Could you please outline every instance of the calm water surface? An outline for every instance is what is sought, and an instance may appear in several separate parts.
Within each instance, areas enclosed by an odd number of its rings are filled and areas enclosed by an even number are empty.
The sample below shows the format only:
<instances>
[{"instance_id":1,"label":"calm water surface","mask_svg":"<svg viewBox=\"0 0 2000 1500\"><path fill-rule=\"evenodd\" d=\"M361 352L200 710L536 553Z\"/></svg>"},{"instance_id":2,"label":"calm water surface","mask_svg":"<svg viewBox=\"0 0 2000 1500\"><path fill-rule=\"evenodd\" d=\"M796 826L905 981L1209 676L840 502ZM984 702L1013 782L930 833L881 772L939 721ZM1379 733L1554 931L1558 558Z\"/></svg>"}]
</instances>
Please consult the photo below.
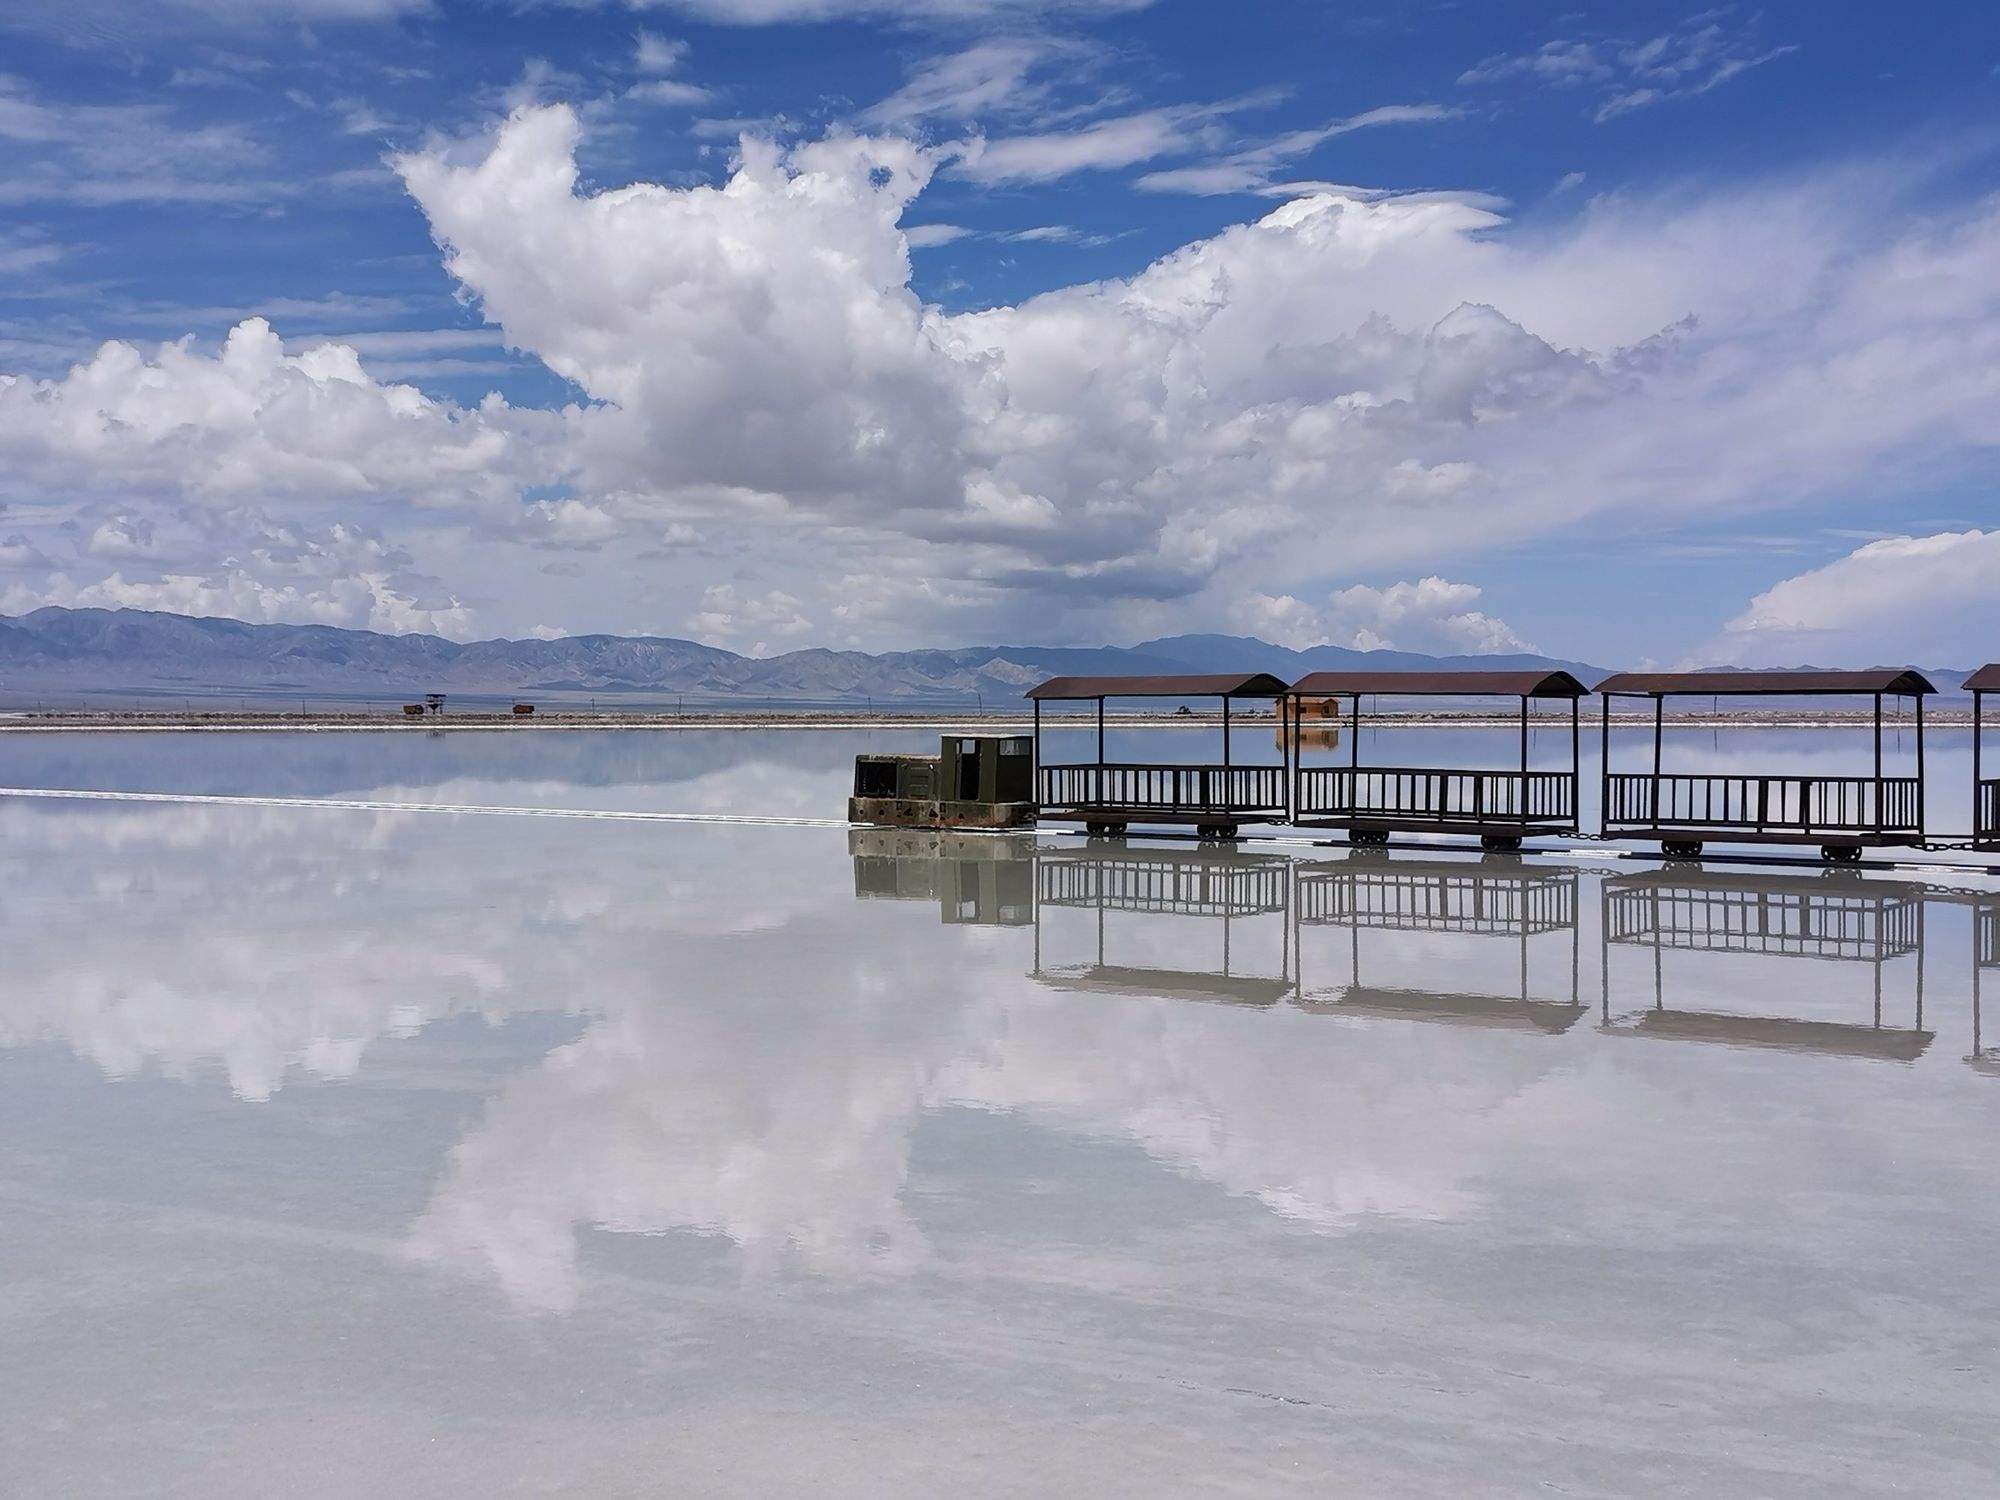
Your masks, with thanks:
<instances>
[{"instance_id":1,"label":"calm water surface","mask_svg":"<svg viewBox=\"0 0 2000 1500\"><path fill-rule=\"evenodd\" d=\"M2000 1414L2000 1071L1974 998L2000 988L2000 889L1971 877L1827 875L1246 848L1233 856L1163 845L241 806L0 800L5 988L0 991L0 1488L19 1494L989 1493L1991 1494ZM853 752L889 735L0 736L0 783L513 805L836 814ZM1813 758L1826 742L1747 730L1704 753Z\"/></svg>"},{"instance_id":2,"label":"calm water surface","mask_svg":"<svg viewBox=\"0 0 2000 1500\"><path fill-rule=\"evenodd\" d=\"M938 734L926 731L571 731L539 729L508 731L81 733L0 733L0 787L66 787L499 805L842 816L857 751L937 751ZM1865 774L1872 768L1872 738L1866 730L1676 727L1667 732L1663 764L1666 771ZM1363 726L1361 764L1508 769L1518 765L1519 734L1511 728ZM1969 729L1933 728L1926 733L1931 826L1939 831L1964 831L1970 820L1971 745ZM1106 735L1108 760L1218 761L1221 741L1216 728L1118 729ZM1567 721L1534 726L1530 761L1538 769L1567 769L1571 739ZM1237 726L1231 739L1236 764L1279 763L1274 725ZM1043 755L1050 762L1092 760L1097 746L1093 728L1050 728ZM1612 737L1613 769L1639 771L1650 766L1651 730L1621 725ZM1596 817L1599 737L1587 726L1580 738L1585 825ZM1914 763L1914 734L1892 725L1885 737L1885 771L1908 775ZM1344 741L1308 750L1307 764L1346 764L1355 747Z\"/></svg>"}]
</instances>

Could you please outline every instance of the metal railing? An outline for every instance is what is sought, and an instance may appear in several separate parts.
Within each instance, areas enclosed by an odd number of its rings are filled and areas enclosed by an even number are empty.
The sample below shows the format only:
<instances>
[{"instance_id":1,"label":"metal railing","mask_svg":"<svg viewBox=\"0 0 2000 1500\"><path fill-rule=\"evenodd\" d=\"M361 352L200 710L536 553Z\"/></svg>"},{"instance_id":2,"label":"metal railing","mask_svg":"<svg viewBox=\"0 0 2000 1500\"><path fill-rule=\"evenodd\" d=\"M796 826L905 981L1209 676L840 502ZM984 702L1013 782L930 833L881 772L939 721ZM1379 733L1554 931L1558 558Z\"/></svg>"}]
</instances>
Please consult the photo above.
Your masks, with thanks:
<instances>
[{"instance_id":1,"label":"metal railing","mask_svg":"<svg viewBox=\"0 0 2000 1500\"><path fill-rule=\"evenodd\" d=\"M1982 843L2000 842L2000 779L1986 779L1978 782L1975 788L1975 842Z\"/></svg>"},{"instance_id":2,"label":"metal railing","mask_svg":"<svg viewBox=\"0 0 2000 1500\"><path fill-rule=\"evenodd\" d=\"M1284 768L1277 766L1257 766L1109 764L1044 765L1038 769L1038 801L1043 809L1097 809L1170 814L1285 813L1286 807Z\"/></svg>"},{"instance_id":3,"label":"metal railing","mask_svg":"<svg viewBox=\"0 0 2000 1500\"><path fill-rule=\"evenodd\" d=\"M1604 824L1607 831L1667 828L1810 835L1881 833L1913 834L1920 831L1921 792L1919 778L1909 777L1615 773L1605 778Z\"/></svg>"},{"instance_id":4,"label":"metal railing","mask_svg":"<svg viewBox=\"0 0 2000 1500\"><path fill-rule=\"evenodd\" d=\"M1576 819L1576 777L1569 771L1474 771L1427 768L1317 767L1297 772L1298 816L1378 817L1425 822L1571 823Z\"/></svg>"}]
</instances>

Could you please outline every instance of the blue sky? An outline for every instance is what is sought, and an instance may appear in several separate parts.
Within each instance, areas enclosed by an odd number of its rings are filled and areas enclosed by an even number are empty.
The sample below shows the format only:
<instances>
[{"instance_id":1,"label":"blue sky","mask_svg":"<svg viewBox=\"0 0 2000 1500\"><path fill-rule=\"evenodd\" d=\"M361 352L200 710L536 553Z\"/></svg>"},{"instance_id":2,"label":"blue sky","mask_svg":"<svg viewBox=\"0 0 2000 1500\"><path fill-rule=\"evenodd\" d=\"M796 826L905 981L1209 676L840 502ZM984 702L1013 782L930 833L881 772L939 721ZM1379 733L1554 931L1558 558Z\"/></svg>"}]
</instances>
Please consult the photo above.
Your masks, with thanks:
<instances>
[{"instance_id":1,"label":"blue sky","mask_svg":"<svg viewBox=\"0 0 2000 1500\"><path fill-rule=\"evenodd\" d=\"M1999 656L1996 351L2000 351L2000 26L1989 7L1330 4L995 0L744 0L532 5L409 0L167 0L142 12L107 0L16 0L0 18L0 491L0 610L101 602L473 635L605 630L697 635L741 649L1123 639L1196 628L1429 649L1537 648L1604 661L1914 659L1960 664ZM628 210L602 195L654 183Z\"/></svg>"}]
</instances>

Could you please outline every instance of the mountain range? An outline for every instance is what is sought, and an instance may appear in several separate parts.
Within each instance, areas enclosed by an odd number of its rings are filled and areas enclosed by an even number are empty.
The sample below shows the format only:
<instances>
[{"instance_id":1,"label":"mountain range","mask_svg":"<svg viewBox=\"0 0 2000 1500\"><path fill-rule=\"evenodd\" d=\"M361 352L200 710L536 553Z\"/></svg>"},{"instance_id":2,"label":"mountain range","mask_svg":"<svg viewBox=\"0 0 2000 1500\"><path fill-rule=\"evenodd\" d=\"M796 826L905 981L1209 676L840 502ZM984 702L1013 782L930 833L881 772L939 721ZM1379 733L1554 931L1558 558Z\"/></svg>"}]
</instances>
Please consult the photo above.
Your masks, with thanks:
<instances>
[{"instance_id":1,"label":"mountain range","mask_svg":"<svg viewBox=\"0 0 2000 1500\"><path fill-rule=\"evenodd\" d=\"M1436 656L1388 650L1360 651L1326 644L1298 651L1250 637L1186 634L1123 647L977 646L874 654L813 648L758 659L685 639L604 635L459 643L429 634L395 635L323 625L262 624L151 611L45 607L17 617L0 616L0 691L14 700L35 692L372 697L442 692L475 695L631 695L636 698L799 703L1013 701L1046 676L1268 671L1289 681L1310 670L1353 668L1384 670L1542 666L1566 668L1591 684L1605 668L1535 655Z\"/></svg>"}]
</instances>

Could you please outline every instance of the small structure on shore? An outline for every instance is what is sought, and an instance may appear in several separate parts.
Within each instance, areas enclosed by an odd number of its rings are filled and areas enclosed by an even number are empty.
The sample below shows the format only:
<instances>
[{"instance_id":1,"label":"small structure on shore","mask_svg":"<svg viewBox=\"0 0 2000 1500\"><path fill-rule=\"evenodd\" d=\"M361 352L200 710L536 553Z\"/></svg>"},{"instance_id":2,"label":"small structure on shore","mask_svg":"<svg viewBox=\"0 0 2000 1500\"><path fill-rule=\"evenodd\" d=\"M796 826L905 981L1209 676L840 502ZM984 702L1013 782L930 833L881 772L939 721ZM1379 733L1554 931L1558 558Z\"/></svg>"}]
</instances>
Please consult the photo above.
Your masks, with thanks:
<instances>
[{"instance_id":1,"label":"small structure on shore","mask_svg":"<svg viewBox=\"0 0 2000 1500\"><path fill-rule=\"evenodd\" d=\"M1865 847L1920 846L1925 842L1923 697L1937 691L1918 671L1903 669L1833 670L1809 669L1616 674L1598 685L1603 702L1601 831L1612 837L1649 836L1660 840L1664 854L1678 858L1698 858L1704 841L1819 844L1826 860L1853 862ZM1665 704L1670 697L1869 696L1873 703L1873 773L1863 776L1665 773L1661 767ZM1612 700L1619 696L1650 698L1653 704L1652 770L1645 773L1612 773L1610 747ZM1886 696L1910 697L1915 703L1915 775L1885 775L1883 705Z\"/></svg>"},{"instance_id":2,"label":"small structure on shore","mask_svg":"<svg viewBox=\"0 0 2000 1500\"><path fill-rule=\"evenodd\" d=\"M847 805L849 822L894 827L931 828L1011 828L1033 824L1036 810L1033 798L1033 750L1029 737L945 735L935 756L867 752L856 757L852 794Z\"/></svg>"},{"instance_id":3,"label":"small structure on shore","mask_svg":"<svg viewBox=\"0 0 2000 1500\"><path fill-rule=\"evenodd\" d=\"M1281 702L1288 688L1281 680L1267 673L1120 677L1058 677L1047 680L1026 694L1034 705L1036 796L1043 819L1084 823L1092 834L1121 833L1131 822L1193 825L1202 837L1234 837L1241 823L1282 823L1288 814L1285 765L1233 763L1229 707L1236 698ZM1174 699L1219 698L1222 711L1220 764L1106 760L1105 705L1112 698ZM1048 764L1041 757L1044 702L1096 702L1094 761Z\"/></svg>"},{"instance_id":4,"label":"small structure on shore","mask_svg":"<svg viewBox=\"0 0 2000 1500\"><path fill-rule=\"evenodd\" d=\"M1396 830L1476 835L1487 850L1518 849L1524 836L1578 833L1579 701L1588 691L1573 675L1561 670L1501 670L1497 671L1389 672L1322 671L1309 674L1291 686L1291 805L1294 823L1301 827L1346 829L1355 844L1382 844ZM1495 697L1519 700L1519 768L1506 770L1423 767L1363 767L1359 756L1363 695L1438 698ZM1343 698L1351 704L1349 766L1304 767L1306 705L1336 705ZM1571 766L1566 770L1533 770L1530 764L1530 700L1567 701Z\"/></svg>"}]
</instances>

